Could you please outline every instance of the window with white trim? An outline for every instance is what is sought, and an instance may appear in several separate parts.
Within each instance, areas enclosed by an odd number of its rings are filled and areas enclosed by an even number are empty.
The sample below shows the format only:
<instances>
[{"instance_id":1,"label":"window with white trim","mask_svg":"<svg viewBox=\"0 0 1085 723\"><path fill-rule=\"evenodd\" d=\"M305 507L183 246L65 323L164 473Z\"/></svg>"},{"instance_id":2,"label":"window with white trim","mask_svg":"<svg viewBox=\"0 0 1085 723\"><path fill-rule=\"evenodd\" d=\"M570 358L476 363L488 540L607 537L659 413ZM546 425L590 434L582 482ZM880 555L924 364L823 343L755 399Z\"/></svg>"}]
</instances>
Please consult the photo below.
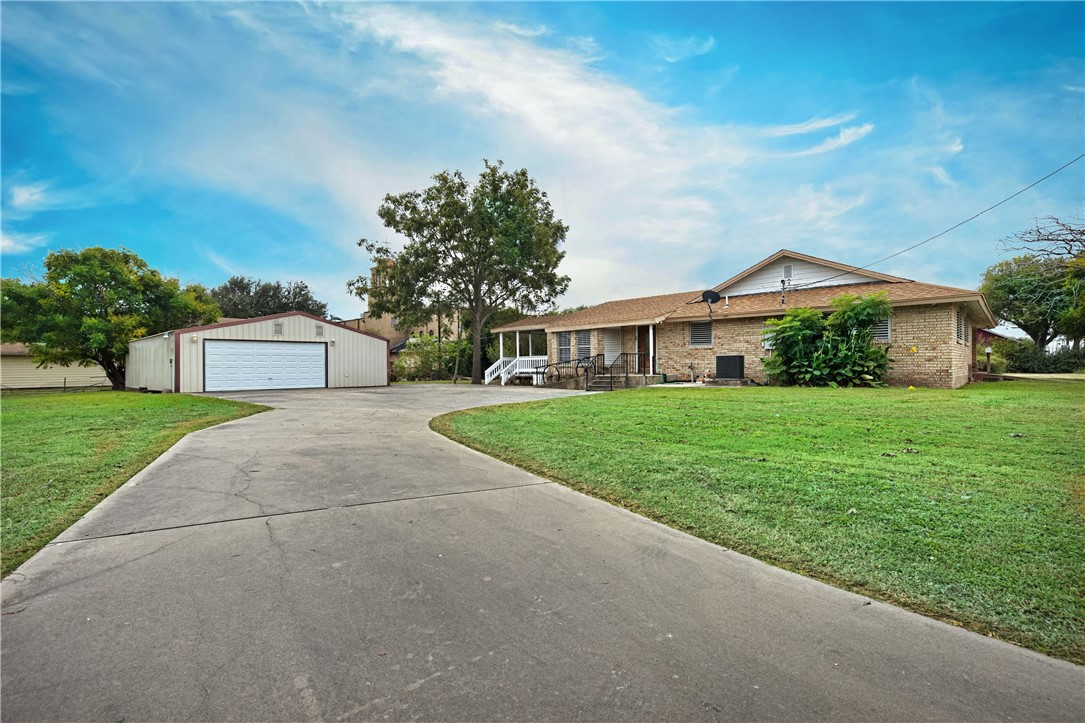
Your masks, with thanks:
<instances>
[{"instance_id":1,"label":"window with white trim","mask_svg":"<svg viewBox=\"0 0 1085 723\"><path fill-rule=\"evenodd\" d=\"M571 332L559 332L557 341L558 349L558 362L567 362L571 360L571 346L572 336Z\"/></svg>"},{"instance_id":2,"label":"window with white trim","mask_svg":"<svg viewBox=\"0 0 1085 723\"><path fill-rule=\"evenodd\" d=\"M315 337L324 337L324 329L323 325L315 325Z\"/></svg>"},{"instance_id":3,"label":"window with white trim","mask_svg":"<svg viewBox=\"0 0 1085 723\"><path fill-rule=\"evenodd\" d=\"M891 326L890 319L886 319L872 326L872 337L874 341L891 341Z\"/></svg>"},{"instance_id":4,"label":"window with white trim","mask_svg":"<svg viewBox=\"0 0 1085 723\"><path fill-rule=\"evenodd\" d=\"M712 347L712 321L701 321L699 322L689 322L689 342L692 347Z\"/></svg>"},{"instance_id":5,"label":"window with white trim","mask_svg":"<svg viewBox=\"0 0 1085 723\"><path fill-rule=\"evenodd\" d=\"M591 355L591 334L590 330L580 330L576 332L576 346L577 358L584 358Z\"/></svg>"},{"instance_id":6,"label":"window with white trim","mask_svg":"<svg viewBox=\"0 0 1085 723\"><path fill-rule=\"evenodd\" d=\"M793 264L784 264L782 271L782 280L788 280L792 279L793 271Z\"/></svg>"},{"instance_id":7,"label":"window with white trim","mask_svg":"<svg viewBox=\"0 0 1085 723\"><path fill-rule=\"evenodd\" d=\"M284 326L282 322L275 322L273 326L273 335L283 335L284 331Z\"/></svg>"},{"instance_id":8,"label":"window with white trim","mask_svg":"<svg viewBox=\"0 0 1085 723\"><path fill-rule=\"evenodd\" d=\"M773 346L773 340L774 328L766 326L762 334L762 347L767 350L772 350Z\"/></svg>"}]
</instances>

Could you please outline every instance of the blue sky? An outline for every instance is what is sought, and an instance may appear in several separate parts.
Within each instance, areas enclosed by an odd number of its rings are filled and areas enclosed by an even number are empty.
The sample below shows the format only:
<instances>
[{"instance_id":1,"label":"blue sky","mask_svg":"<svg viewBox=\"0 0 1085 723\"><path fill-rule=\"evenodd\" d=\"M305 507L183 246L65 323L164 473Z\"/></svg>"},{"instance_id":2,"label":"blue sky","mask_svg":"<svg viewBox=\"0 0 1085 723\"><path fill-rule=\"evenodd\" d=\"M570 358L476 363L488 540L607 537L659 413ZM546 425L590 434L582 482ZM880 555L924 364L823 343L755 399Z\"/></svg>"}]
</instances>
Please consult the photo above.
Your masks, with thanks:
<instances>
[{"instance_id":1,"label":"blue sky","mask_svg":"<svg viewBox=\"0 0 1085 723\"><path fill-rule=\"evenodd\" d=\"M217 285L233 274L306 282L344 319L358 315L365 305L347 294L344 283L369 268L358 237L396 240L375 214L383 194L421 188L442 168L477 176L485 158L528 169L570 227L563 269L573 280L562 306L712 286L782 247L861 266L943 230L1028 184L1085 151L1085 3L750 3L638 4L26 3L0 3L2 27L2 274L20 277L51 249L123 245L182 281ZM996 242L1042 215L1082 216L1085 166L1081 161L1033 190L941 239L876 267L881 272L974 289L984 268L1002 258Z\"/></svg>"}]
</instances>

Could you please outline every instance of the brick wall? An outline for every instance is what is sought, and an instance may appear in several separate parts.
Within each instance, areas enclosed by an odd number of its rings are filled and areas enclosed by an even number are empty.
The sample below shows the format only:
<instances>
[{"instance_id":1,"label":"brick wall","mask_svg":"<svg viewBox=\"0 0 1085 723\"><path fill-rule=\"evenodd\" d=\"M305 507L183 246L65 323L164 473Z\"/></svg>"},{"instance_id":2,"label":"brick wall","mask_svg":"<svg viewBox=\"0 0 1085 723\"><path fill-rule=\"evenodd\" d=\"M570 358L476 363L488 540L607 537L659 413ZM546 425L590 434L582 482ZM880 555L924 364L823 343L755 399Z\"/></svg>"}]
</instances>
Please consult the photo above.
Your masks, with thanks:
<instances>
[{"instance_id":1,"label":"brick wall","mask_svg":"<svg viewBox=\"0 0 1085 723\"><path fill-rule=\"evenodd\" d=\"M699 378L708 373L715 374L715 356L720 355L743 355L745 375L761 382L765 379L760 359L769 353L763 348L760 333L764 328L764 319L718 319L713 322L713 347L691 347L689 343L689 322L662 323L656 327L657 364L660 373L677 375L679 379L688 381L690 377L690 364L693 364L693 373Z\"/></svg>"},{"instance_id":2,"label":"brick wall","mask_svg":"<svg viewBox=\"0 0 1085 723\"><path fill-rule=\"evenodd\" d=\"M972 333L968 334L968 344L956 339L956 316L959 306L951 303L938 305L903 307L895 310L891 323L890 358L893 364L887 379L890 384L903 386L908 385L944 388L956 388L970 382L973 360ZM977 320L971 319L972 328L977 326Z\"/></svg>"},{"instance_id":3,"label":"brick wall","mask_svg":"<svg viewBox=\"0 0 1085 723\"><path fill-rule=\"evenodd\" d=\"M972 318L968 345L956 340L956 313L959 306L952 304L897 307L891 321L890 357L892 366L886 381L891 385L955 388L966 384L971 379L974 349L975 328L980 324ZM743 355L745 375L759 382L766 381L761 359L770 353L763 346L761 333L765 327L766 318L714 319L711 347L691 347L689 343L689 321L658 324L655 329L657 370L686 381L690 380L690 364L697 379L715 371L715 356L720 355ZM622 328L622 351L636 351L637 327L627 326ZM548 352L551 361L557 361L557 334L548 334ZM592 332L593 353L601 353L603 346L601 329Z\"/></svg>"}]
</instances>

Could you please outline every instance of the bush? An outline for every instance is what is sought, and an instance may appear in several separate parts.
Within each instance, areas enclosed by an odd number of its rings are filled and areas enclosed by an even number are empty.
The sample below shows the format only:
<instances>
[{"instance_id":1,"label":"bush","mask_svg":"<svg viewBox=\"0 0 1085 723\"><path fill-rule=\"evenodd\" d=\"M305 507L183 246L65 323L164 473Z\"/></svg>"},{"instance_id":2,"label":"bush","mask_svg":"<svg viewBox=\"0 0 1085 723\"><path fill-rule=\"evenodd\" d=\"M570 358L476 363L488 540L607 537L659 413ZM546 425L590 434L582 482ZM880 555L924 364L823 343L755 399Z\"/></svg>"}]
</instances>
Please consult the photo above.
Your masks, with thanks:
<instances>
[{"instance_id":1,"label":"bush","mask_svg":"<svg viewBox=\"0 0 1085 723\"><path fill-rule=\"evenodd\" d=\"M1007 370L1011 372L1026 373L1073 373L1085 366L1085 350L1073 350L1067 347L1050 353L1030 342L1025 342L1020 344L1007 355Z\"/></svg>"},{"instance_id":2,"label":"bush","mask_svg":"<svg viewBox=\"0 0 1085 723\"><path fill-rule=\"evenodd\" d=\"M763 360L765 371L774 382L785 385L820 386L884 386L883 380L889 368L888 346L873 345L873 327L891 316L891 306L885 291L861 297L847 294L834 298L831 305L837 310L827 317L816 309L801 307L788 310L782 318L767 321L769 327L764 333L772 342L772 355Z\"/></svg>"},{"instance_id":3,"label":"bush","mask_svg":"<svg viewBox=\"0 0 1085 723\"><path fill-rule=\"evenodd\" d=\"M392 381L411 381L428 380L434 377L441 379L451 378L456 370L457 353L460 359L459 368L459 376L471 376L472 349L469 340L442 340L439 351L436 337L426 334L412 336L408 341L406 347L392 367Z\"/></svg>"}]
</instances>

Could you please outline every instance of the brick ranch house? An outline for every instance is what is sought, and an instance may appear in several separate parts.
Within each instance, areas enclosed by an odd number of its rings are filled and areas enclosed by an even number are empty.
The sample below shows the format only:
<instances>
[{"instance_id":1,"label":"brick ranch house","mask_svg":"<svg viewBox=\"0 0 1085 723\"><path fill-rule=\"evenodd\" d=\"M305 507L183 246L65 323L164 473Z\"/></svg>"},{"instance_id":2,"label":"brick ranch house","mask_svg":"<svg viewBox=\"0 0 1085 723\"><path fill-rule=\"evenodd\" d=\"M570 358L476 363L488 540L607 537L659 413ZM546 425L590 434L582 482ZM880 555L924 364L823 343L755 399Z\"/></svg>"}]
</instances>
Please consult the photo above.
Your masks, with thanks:
<instances>
[{"instance_id":1,"label":"brick ranch house","mask_svg":"<svg viewBox=\"0 0 1085 723\"><path fill-rule=\"evenodd\" d=\"M661 374L687 381L716 372L716 356L742 355L745 376L762 383L766 380L761 359L772 352L761 333L769 318L779 318L788 307L811 307L831 312L830 299L845 293L862 295L885 290L893 307L893 317L877 329L876 342L890 345L891 368L887 381L892 384L956 389L970 381L975 373L975 347L979 330L997 323L982 293L891 276L783 249L713 288L722 298L710 307L702 299L703 290L611 301L569 314L527 318L492 329L496 334L513 336L516 355L503 357L487 370L485 382L506 381L546 364L573 363L577 360L601 354L607 368L620 366L627 372L644 375L649 383ZM542 349L524 348L541 330L546 336L545 357Z\"/></svg>"}]
</instances>

